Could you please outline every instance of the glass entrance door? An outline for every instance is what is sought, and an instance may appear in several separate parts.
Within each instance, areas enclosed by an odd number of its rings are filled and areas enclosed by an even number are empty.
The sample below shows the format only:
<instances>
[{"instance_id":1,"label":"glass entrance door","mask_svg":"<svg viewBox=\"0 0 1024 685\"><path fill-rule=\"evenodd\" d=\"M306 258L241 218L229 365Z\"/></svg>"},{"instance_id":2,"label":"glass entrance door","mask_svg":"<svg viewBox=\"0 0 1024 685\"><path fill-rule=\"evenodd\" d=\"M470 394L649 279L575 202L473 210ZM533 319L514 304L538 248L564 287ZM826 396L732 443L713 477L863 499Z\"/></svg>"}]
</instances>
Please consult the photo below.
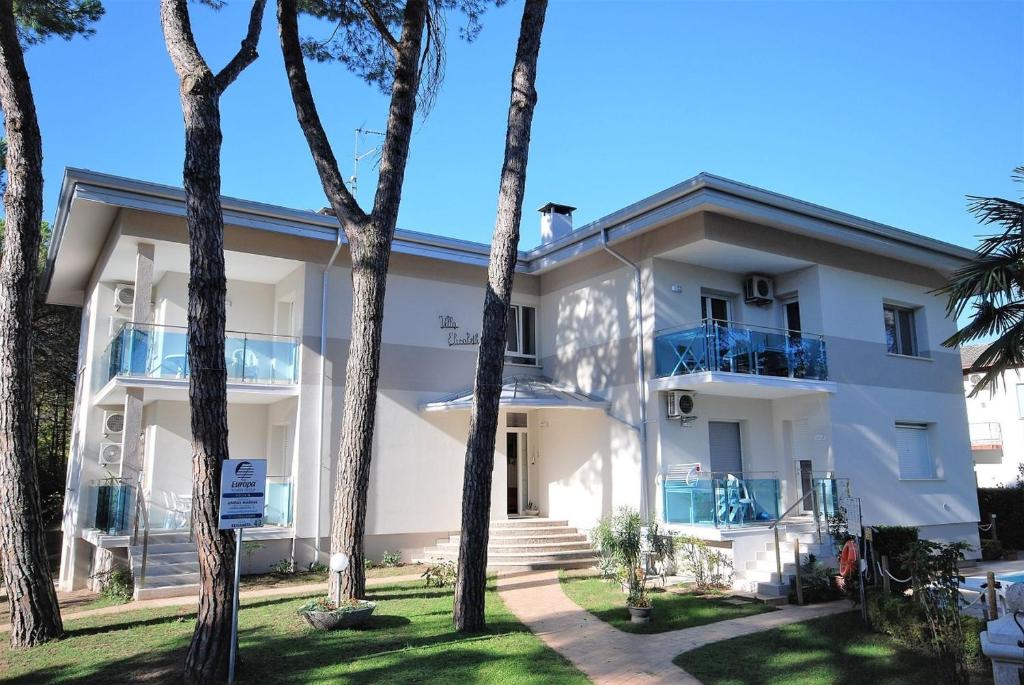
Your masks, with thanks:
<instances>
[{"instance_id":1,"label":"glass entrance door","mask_svg":"<svg viewBox=\"0 0 1024 685\"><path fill-rule=\"evenodd\" d=\"M528 508L528 437L527 432L509 431L506 434L507 496L507 515L518 515Z\"/></svg>"}]
</instances>

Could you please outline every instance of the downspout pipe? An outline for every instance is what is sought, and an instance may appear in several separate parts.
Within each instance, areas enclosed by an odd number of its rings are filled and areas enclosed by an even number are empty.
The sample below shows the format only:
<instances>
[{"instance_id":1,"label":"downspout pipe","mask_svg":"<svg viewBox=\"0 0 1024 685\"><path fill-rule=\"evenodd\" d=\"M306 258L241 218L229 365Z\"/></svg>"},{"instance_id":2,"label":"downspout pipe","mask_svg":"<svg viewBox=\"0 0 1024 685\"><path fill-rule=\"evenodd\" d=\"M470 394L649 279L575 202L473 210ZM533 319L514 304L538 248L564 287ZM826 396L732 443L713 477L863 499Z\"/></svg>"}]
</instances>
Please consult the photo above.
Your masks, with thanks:
<instances>
[{"instance_id":1,"label":"downspout pipe","mask_svg":"<svg viewBox=\"0 0 1024 685\"><path fill-rule=\"evenodd\" d=\"M644 350L642 290L642 273L639 266L609 246L606 226L601 231L601 245L604 250L631 269L634 275L636 343L637 353L636 365L637 369L637 385L639 400L639 427L641 484L640 493L640 515L644 521L650 521L652 512L650 505L647 424L647 408L648 398L646 380L646 366Z\"/></svg>"},{"instance_id":2,"label":"downspout pipe","mask_svg":"<svg viewBox=\"0 0 1024 685\"><path fill-rule=\"evenodd\" d=\"M322 490L322 478L324 443L324 414L326 403L326 367L329 275L331 270L343 244L343 232L340 225L337 229L336 241L334 249L322 272L322 294L320 332L319 393L319 407L317 423L317 442L318 446L315 482L316 494L315 545L316 561L320 562L322 553L321 546Z\"/></svg>"}]
</instances>

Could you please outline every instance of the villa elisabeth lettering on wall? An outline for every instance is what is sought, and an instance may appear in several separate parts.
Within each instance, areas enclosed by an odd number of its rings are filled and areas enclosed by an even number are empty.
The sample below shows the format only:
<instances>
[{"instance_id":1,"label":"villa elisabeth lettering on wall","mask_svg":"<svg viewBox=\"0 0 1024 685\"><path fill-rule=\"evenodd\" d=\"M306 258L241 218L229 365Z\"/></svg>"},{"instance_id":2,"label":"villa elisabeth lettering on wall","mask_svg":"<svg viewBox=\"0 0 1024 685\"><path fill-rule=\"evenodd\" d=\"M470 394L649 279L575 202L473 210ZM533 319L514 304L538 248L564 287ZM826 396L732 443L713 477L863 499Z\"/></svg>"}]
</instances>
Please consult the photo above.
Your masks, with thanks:
<instances>
[{"instance_id":1,"label":"villa elisabeth lettering on wall","mask_svg":"<svg viewBox=\"0 0 1024 685\"><path fill-rule=\"evenodd\" d=\"M438 315L440 329L448 332L448 343L449 347L460 346L477 346L480 342L480 334L476 333L460 332L457 322L454 316L450 315Z\"/></svg>"}]
</instances>

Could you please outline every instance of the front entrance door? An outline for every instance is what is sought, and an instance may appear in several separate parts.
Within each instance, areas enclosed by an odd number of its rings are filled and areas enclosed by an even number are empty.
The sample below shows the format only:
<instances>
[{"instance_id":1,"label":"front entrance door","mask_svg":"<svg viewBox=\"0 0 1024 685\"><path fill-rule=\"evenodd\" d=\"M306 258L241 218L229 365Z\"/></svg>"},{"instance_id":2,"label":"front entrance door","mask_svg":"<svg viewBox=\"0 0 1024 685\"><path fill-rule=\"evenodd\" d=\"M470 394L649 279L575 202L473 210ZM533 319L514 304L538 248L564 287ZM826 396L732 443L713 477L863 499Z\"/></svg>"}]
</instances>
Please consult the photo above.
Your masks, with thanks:
<instances>
[{"instance_id":1,"label":"front entrance door","mask_svg":"<svg viewBox=\"0 0 1024 685\"><path fill-rule=\"evenodd\" d=\"M528 479L528 436L526 432L514 432L510 430L506 434L507 491L507 514L512 515L521 514L528 506L528 491L527 487Z\"/></svg>"},{"instance_id":2,"label":"front entrance door","mask_svg":"<svg viewBox=\"0 0 1024 685\"><path fill-rule=\"evenodd\" d=\"M811 460L797 460L797 474L800 485L800 496L803 497L813 489L813 469ZM813 498L808 497L803 500L801 509L806 512L813 512Z\"/></svg>"}]
</instances>

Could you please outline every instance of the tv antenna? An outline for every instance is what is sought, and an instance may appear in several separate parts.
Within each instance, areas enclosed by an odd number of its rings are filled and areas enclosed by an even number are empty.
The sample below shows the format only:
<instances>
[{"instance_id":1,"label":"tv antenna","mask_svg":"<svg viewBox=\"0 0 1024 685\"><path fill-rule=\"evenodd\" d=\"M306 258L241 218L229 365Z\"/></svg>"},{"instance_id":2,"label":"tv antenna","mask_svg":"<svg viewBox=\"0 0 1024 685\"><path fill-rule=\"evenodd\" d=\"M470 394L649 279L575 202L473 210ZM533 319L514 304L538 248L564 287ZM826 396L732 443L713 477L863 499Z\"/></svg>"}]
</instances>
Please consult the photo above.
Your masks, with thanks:
<instances>
[{"instance_id":1,"label":"tv antenna","mask_svg":"<svg viewBox=\"0 0 1024 685\"><path fill-rule=\"evenodd\" d=\"M362 150L364 138L371 135L384 137L385 133L380 131L359 127L355 128L355 135L353 161L353 173L349 180L350 190L353 197L357 199L357 194L359 167L360 161L364 158L379 151L382 147L379 145L375 145L366 150Z\"/></svg>"}]
</instances>

